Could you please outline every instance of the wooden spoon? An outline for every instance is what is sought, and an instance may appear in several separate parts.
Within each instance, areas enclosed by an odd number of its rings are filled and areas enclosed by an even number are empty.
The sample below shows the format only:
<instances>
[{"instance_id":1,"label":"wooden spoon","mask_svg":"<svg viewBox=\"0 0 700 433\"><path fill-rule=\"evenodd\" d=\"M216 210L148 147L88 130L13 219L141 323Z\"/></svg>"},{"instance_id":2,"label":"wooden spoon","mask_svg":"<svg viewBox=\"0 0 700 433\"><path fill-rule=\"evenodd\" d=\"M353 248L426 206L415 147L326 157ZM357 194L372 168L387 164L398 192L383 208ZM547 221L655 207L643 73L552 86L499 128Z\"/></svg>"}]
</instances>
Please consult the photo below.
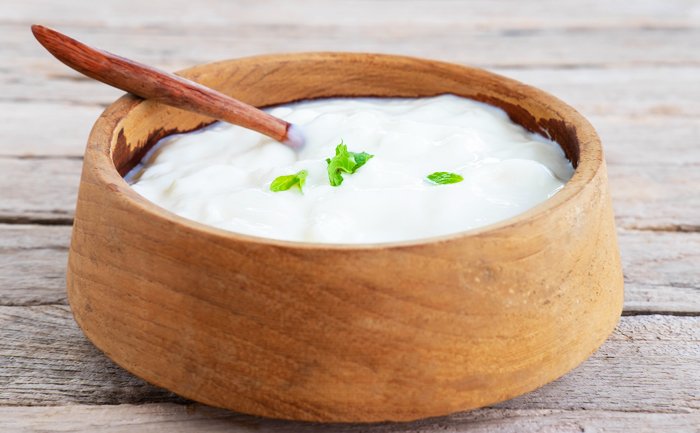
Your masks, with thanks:
<instances>
[{"instance_id":1,"label":"wooden spoon","mask_svg":"<svg viewBox=\"0 0 700 433\"><path fill-rule=\"evenodd\" d=\"M301 148L304 143L304 137L299 127L282 120L256 108L210 88L176 75L100 50L92 48L59 32L40 25L32 25L31 29L36 39L56 58L73 69L89 77L144 98L151 99L168 105L204 115L256 131L295 149Z\"/></svg>"}]
</instances>

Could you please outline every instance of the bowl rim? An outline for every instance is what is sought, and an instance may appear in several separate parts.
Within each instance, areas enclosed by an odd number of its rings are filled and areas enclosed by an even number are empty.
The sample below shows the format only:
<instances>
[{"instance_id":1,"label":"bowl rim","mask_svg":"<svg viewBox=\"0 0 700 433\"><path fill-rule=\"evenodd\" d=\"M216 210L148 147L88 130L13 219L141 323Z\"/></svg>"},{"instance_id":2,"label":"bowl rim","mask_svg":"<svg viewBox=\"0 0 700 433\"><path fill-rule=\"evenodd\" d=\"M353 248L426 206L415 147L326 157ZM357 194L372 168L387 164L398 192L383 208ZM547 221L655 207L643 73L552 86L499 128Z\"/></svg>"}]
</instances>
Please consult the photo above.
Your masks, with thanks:
<instances>
[{"instance_id":1,"label":"bowl rim","mask_svg":"<svg viewBox=\"0 0 700 433\"><path fill-rule=\"evenodd\" d=\"M118 171L113 161L111 148L114 136L121 121L144 100L130 94L125 94L113 102L103 111L91 129L83 163L94 162L94 176L108 187L110 193L120 193L121 198L128 201L130 206L135 207L141 212L164 223L184 226L193 232L223 241L232 241L287 249L304 250L373 251L425 246L451 242L471 237L490 236L529 224L575 199L597 175L604 163L601 141L591 123L575 109L556 97L538 88L481 68L443 61L411 56L358 52L324 52L295 52L248 56L200 64L175 72L185 77L204 68L243 61L299 60L319 58L351 58L371 56L378 59L397 60L407 60L428 65L461 69L465 71L477 72L489 76L505 86L517 86L519 90L525 92L564 113L569 122L576 125L574 133L578 140L578 160L572 176L559 191L539 204L509 218L486 225L448 234L400 241L369 243L326 243L282 240L239 233L219 228L180 216L147 199L134 190Z\"/></svg>"}]
</instances>

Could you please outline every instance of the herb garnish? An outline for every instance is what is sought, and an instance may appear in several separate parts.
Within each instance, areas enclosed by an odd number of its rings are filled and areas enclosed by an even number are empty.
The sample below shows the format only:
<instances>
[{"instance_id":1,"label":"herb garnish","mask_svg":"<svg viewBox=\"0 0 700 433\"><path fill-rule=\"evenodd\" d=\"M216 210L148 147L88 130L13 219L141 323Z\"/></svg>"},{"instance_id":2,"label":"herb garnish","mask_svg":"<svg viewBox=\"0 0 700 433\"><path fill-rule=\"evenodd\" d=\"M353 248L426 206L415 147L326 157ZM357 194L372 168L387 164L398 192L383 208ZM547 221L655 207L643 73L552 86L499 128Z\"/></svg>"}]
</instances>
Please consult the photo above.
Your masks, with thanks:
<instances>
[{"instance_id":1,"label":"herb garnish","mask_svg":"<svg viewBox=\"0 0 700 433\"><path fill-rule=\"evenodd\" d=\"M435 172L427 176L428 180L435 184L451 184L460 182L464 180L462 176L458 174L454 173L446 172Z\"/></svg>"},{"instance_id":2,"label":"herb garnish","mask_svg":"<svg viewBox=\"0 0 700 433\"><path fill-rule=\"evenodd\" d=\"M346 145L342 142L336 146L334 158L326 158L328 175L331 186L337 186L341 185L343 181L342 172L353 174L370 159L374 156L365 152L357 153L348 151Z\"/></svg>"},{"instance_id":3,"label":"herb garnish","mask_svg":"<svg viewBox=\"0 0 700 433\"><path fill-rule=\"evenodd\" d=\"M307 170L302 170L295 174L280 176L274 179L270 186L270 190L274 192L285 191L291 188L296 185L301 192L304 184L308 175Z\"/></svg>"}]
</instances>

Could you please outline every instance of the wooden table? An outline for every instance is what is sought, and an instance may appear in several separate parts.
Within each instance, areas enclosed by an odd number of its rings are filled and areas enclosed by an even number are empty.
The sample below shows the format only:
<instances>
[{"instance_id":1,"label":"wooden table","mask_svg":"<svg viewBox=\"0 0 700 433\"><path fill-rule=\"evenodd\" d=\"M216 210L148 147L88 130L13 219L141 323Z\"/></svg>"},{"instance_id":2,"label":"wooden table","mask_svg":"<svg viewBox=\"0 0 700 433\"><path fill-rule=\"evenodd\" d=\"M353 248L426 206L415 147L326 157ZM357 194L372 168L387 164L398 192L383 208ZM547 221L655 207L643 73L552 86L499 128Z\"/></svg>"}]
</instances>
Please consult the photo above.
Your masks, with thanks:
<instances>
[{"instance_id":1,"label":"wooden table","mask_svg":"<svg viewBox=\"0 0 700 433\"><path fill-rule=\"evenodd\" d=\"M5 0L0 11L0 222L0 431L178 432L183 431L365 432L506 431L518 432L569 431L700 432L700 2L689 0L539 2L379 1L181 1L177 0L74 2ZM490 408L412 423L368 426L303 424L261 419L195 404L148 384L117 367L85 339L72 318L65 296L64 271L83 148L92 123L119 92L79 76L49 57L31 38L29 24L35 22L54 26L85 41L172 70L215 60L269 52L324 50L388 52L436 58L483 67L545 89L575 106L595 124L605 144L626 280L625 312L614 334L588 361L566 376L534 392Z\"/></svg>"}]
</instances>

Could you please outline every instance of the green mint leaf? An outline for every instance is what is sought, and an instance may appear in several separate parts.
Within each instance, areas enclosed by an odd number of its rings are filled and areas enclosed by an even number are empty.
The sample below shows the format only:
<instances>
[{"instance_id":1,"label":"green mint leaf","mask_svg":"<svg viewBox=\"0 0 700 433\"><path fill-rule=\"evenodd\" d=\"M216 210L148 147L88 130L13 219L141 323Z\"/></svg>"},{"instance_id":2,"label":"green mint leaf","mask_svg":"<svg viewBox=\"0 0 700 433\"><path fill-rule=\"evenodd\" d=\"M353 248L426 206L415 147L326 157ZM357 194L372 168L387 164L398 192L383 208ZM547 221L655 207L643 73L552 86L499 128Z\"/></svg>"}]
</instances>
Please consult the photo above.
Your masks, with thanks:
<instances>
[{"instance_id":1,"label":"green mint leaf","mask_svg":"<svg viewBox=\"0 0 700 433\"><path fill-rule=\"evenodd\" d=\"M370 159L374 156L365 152L357 153L348 151L346 145L342 142L336 146L334 158L326 158L328 175L331 186L338 186L342 184L343 180L342 173L353 174Z\"/></svg>"},{"instance_id":2,"label":"green mint leaf","mask_svg":"<svg viewBox=\"0 0 700 433\"><path fill-rule=\"evenodd\" d=\"M462 182L464 180L462 176L458 174L454 173L446 172L435 172L428 175L427 178L429 181L435 184L450 184Z\"/></svg>"},{"instance_id":3,"label":"green mint leaf","mask_svg":"<svg viewBox=\"0 0 700 433\"><path fill-rule=\"evenodd\" d=\"M358 153L350 152L349 152L355 160L356 164L352 172L353 173L359 169L362 166L370 159L374 156L365 152Z\"/></svg>"},{"instance_id":4,"label":"green mint leaf","mask_svg":"<svg viewBox=\"0 0 700 433\"><path fill-rule=\"evenodd\" d=\"M274 179L270 186L270 190L274 192L285 191L291 188L296 185L300 189L298 190L303 192L302 189L308 175L308 173L306 170L302 170L295 174L280 176Z\"/></svg>"},{"instance_id":5,"label":"green mint leaf","mask_svg":"<svg viewBox=\"0 0 700 433\"><path fill-rule=\"evenodd\" d=\"M334 170L329 164L328 171L329 181L331 186L338 186L342 184L343 180L343 178L339 171Z\"/></svg>"}]
</instances>

